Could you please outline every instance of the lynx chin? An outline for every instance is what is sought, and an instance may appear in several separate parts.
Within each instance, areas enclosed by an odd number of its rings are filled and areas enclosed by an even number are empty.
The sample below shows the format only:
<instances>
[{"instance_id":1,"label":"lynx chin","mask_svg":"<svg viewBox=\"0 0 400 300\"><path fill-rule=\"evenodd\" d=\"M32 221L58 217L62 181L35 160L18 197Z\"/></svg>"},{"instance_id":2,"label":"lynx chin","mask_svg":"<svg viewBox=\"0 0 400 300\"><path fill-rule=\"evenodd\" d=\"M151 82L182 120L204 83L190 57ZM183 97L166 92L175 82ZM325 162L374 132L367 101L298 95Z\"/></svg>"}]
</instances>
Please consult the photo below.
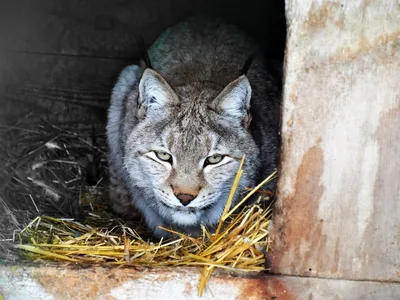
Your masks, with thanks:
<instances>
[{"instance_id":1,"label":"lynx chin","mask_svg":"<svg viewBox=\"0 0 400 300\"><path fill-rule=\"evenodd\" d=\"M148 226L158 238L169 235L157 226L163 226L194 235L199 234L201 225L212 229L219 220L242 156L246 155L243 175L240 184L240 190L233 202L240 200L245 187L252 187L267 176L276 168L279 150L279 139L280 93L279 86L268 72L262 55L254 56L245 73L241 71L251 55L260 52L255 44L239 29L218 19L196 17L169 28L155 42L147 52L151 66L143 64L127 66L122 72L113 90L108 118L107 131L109 151L110 197L115 211L128 217L139 211L143 216ZM274 188L274 182L267 187Z\"/></svg>"}]
</instances>

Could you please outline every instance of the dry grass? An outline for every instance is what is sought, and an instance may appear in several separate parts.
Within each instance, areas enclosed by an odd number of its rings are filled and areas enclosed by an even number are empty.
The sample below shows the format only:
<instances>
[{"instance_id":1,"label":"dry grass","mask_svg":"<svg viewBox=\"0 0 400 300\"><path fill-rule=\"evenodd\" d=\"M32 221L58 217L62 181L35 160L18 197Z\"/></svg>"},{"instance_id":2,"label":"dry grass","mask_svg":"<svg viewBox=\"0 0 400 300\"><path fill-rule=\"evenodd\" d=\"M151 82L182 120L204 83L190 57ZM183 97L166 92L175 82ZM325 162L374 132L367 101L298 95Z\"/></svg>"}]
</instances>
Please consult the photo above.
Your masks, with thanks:
<instances>
[{"instance_id":1,"label":"dry grass","mask_svg":"<svg viewBox=\"0 0 400 300\"><path fill-rule=\"evenodd\" d=\"M240 168L216 232L212 233L203 227L201 237L193 237L164 228L166 230L175 234L177 238L156 243L144 240L137 231L122 224L117 224L111 227L98 226L101 218L92 214L91 222L82 224L69 219L59 219L46 216L38 217L34 220L20 233L21 243L16 247L31 254L31 257L66 261L77 263L97 263L117 265L146 266L158 267L169 266L202 266L203 270L199 286L199 295L202 295L207 281L216 267L230 271L237 270L248 272L261 271L265 270L265 254L268 250L269 241L268 237L269 209L262 206L262 196L256 204L249 207L244 207L239 213L235 213L239 207L267 181L271 179L274 174L264 182L250 192L237 206L230 208L232 199L239 181L242 169Z\"/></svg>"},{"instance_id":2,"label":"dry grass","mask_svg":"<svg viewBox=\"0 0 400 300\"><path fill-rule=\"evenodd\" d=\"M92 190L98 193L98 203L102 194L106 195L106 188L107 168L104 129L102 124L86 126L73 124L54 125L43 119L40 123L33 123L27 118L11 126L0 124L0 188L0 261L12 262L18 260L19 256L9 245L15 241L16 234L22 230L29 222L38 216L45 215L61 218L73 218L77 220L82 220L85 214L92 211L92 207L87 203L80 203L81 195L88 194L86 190Z\"/></svg>"},{"instance_id":3,"label":"dry grass","mask_svg":"<svg viewBox=\"0 0 400 300\"><path fill-rule=\"evenodd\" d=\"M153 242L139 220L133 223L126 223L104 210L102 186L96 184L91 187L82 186L83 169L84 163L71 159L75 154L70 141L75 141L77 153L90 153L94 146L78 135L56 129L53 135L49 135L39 145L42 150L38 156L32 157L26 163L38 169L42 168L45 175L50 174L57 175L59 186L39 178L26 181L45 192L47 201L59 203L69 187L65 182L80 183L74 185L76 190L73 196L78 198L80 204L86 207L82 217L78 218L66 215L43 215L40 197L29 194L28 200L31 199L31 205L37 216L25 227L19 223L18 233L19 243L15 246L31 259L46 259L77 263L88 263L145 267L186 266L195 266L204 268L199 285L199 294L202 294L208 280L215 269L224 269L230 271L256 272L265 270L265 254L268 250L269 244L268 228L270 221L270 209L266 205L270 193L259 190L265 183L274 178L275 173L249 192L236 206L232 207L232 199L236 191L242 172L243 159L236 176L222 216L214 233L203 227L201 237L193 237L164 228L174 234L175 238ZM71 173L68 178L63 178L53 170L68 165L67 174ZM243 206L248 199L255 194L259 195L258 201L250 206ZM64 201L75 201L70 197ZM38 186L38 181L45 184ZM19 181L25 179L20 175ZM77 178L72 182L71 176ZM86 143L87 149L82 148ZM58 199L55 195L62 195Z\"/></svg>"}]
</instances>

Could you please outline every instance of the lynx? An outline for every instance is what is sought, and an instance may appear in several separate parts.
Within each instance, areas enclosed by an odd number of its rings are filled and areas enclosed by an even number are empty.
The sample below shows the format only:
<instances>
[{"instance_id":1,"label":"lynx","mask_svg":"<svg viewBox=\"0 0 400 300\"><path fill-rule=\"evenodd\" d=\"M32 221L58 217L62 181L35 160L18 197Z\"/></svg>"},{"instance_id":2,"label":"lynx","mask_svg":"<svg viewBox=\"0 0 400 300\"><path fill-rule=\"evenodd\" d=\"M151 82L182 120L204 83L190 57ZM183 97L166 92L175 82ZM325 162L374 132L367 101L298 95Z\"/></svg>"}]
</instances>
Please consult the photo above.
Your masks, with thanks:
<instances>
[{"instance_id":1,"label":"lynx","mask_svg":"<svg viewBox=\"0 0 400 300\"><path fill-rule=\"evenodd\" d=\"M149 65L130 65L123 70L113 90L109 112L107 130L109 150L110 196L115 211L129 217L134 212L133 207L142 214L148 226L157 238L169 235L157 226L168 227L178 231L194 235L200 234L201 224L211 229L218 223L226 202L233 180L241 159L245 155L244 173L239 184L239 191L233 200L236 204L247 187L251 187L269 175L277 166L279 147L279 134L280 98L278 86L269 73L261 55L253 55L260 52L252 40L234 26L217 19L195 17L169 28L163 33L148 51ZM241 71L253 54L252 62L247 64L247 70ZM268 187L273 189L274 181Z\"/></svg>"}]
</instances>

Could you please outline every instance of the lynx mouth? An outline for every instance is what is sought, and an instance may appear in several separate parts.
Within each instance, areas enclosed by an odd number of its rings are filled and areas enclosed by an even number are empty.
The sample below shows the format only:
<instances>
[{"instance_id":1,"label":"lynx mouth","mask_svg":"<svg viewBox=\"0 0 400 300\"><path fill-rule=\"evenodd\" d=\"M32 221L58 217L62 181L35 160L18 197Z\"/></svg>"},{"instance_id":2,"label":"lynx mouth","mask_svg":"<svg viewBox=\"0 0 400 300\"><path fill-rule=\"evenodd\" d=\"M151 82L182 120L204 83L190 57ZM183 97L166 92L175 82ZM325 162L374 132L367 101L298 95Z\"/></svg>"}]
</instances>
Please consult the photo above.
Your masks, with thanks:
<instances>
[{"instance_id":1,"label":"lynx mouth","mask_svg":"<svg viewBox=\"0 0 400 300\"><path fill-rule=\"evenodd\" d=\"M178 212L186 212L193 213L201 211L203 211L211 209L211 208L215 205L211 203L201 207L178 207L169 205L166 203L162 201L160 201L160 204L165 207L169 209L171 209Z\"/></svg>"}]
</instances>

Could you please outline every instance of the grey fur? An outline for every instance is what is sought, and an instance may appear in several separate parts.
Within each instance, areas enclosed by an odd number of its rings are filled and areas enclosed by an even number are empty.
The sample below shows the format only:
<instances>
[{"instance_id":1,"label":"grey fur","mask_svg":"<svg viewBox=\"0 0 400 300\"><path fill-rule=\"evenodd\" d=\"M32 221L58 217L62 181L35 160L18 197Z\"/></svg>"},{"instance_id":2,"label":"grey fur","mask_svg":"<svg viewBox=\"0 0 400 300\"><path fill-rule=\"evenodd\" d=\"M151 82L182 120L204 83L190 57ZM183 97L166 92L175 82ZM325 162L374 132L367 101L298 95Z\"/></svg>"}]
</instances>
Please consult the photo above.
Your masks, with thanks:
<instances>
[{"instance_id":1,"label":"grey fur","mask_svg":"<svg viewBox=\"0 0 400 300\"><path fill-rule=\"evenodd\" d=\"M266 177L277 167L279 147L279 109L280 97L278 88L273 82L261 57L256 57L245 76L239 76L246 59L259 48L236 27L224 23L220 20L197 17L178 24L164 32L148 51L153 70L145 69L132 65L123 70L113 90L107 128L110 174L110 197L115 210L128 216L133 213L131 207L138 209L143 215L147 224L157 237L166 236L165 232L156 227L161 225L192 234L199 234L201 225L212 227L217 223L226 201L233 179L241 158L245 153L246 161L240 186L242 193L245 186L253 186ZM199 194L188 206L181 205L174 194L175 190L194 191ZM204 165L205 159L214 153L226 155L219 165ZM159 160L154 150L172 154L172 163ZM234 199L237 201L241 193ZM268 187L274 187L272 182Z\"/></svg>"}]
</instances>

